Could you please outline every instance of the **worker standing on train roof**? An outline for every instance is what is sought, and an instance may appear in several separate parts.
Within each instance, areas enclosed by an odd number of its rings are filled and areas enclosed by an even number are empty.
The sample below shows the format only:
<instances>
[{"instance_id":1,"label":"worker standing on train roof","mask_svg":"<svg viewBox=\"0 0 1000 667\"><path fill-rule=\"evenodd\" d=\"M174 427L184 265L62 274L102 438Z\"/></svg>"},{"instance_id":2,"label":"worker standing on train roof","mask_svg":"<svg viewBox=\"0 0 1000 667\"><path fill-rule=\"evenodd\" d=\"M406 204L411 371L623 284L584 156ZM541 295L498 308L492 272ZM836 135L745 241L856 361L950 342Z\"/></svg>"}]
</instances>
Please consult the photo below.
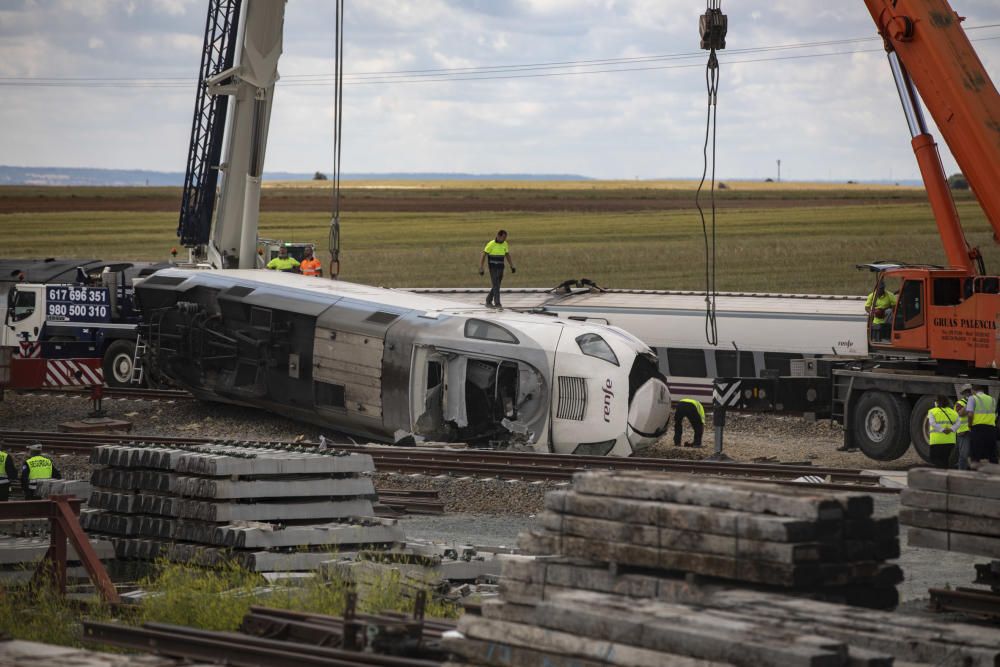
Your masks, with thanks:
<instances>
[{"instance_id":1,"label":"worker standing on train roof","mask_svg":"<svg viewBox=\"0 0 1000 667\"><path fill-rule=\"evenodd\" d=\"M20 480L26 500L38 499L37 486L39 481L47 479L61 479L61 474L50 459L42 454L42 444L33 444L28 447L29 458L25 460L22 466Z\"/></svg>"},{"instance_id":2,"label":"worker standing on train roof","mask_svg":"<svg viewBox=\"0 0 1000 667\"><path fill-rule=\"evenodd\" d=\"M314 255L313 246L307 246L304 250L304 256L299 266L301 273L306 276L322 277L323 273L322 268L322 263Z\"/></svg>"},{"instance_id":3,"label":"worker standing on train roof","mask_svg":"<svg viewBox=\"0 0 1000 667\"><path fill-rule=\"evenodd\" d=\"M971 439L971 432L970 419L966 412L966 408L972 392L972 386L969 384L963 384L958 389L959 397L955 405L955 410L959 413L960 425L956 432L957 442L957 468L960 470L969 470L969 451Z\"/></svg>"},{"instance_id":4,"label":"worker standing on train roof","mask_svg":"<svg viewBox=\"0 0 1000 667\"><path fill-rule=\"evenodd\" d=\"M928 411L927 416L929 431L929 444L930 462L935 466L941 468L947 468L957 440L957 430L961 426L959 414L951 406L947 396L939 395L935 401L935 405Z\"/></svg>"},{"instance_id":5,"label":"worker standing on train roof","mask_svg":"<svg viewBox=\"0 0 1000 667\"><path fill-rule=\"evenodd\" d=\"M994 464L998 463L996 436L996 401L986 390L985 386L975 386L973 394L967 401L966 412L970 419L971 431L971 437L969 457L970 464L977 464L984 460Z\"/></svg>"},{"instance_id":6,"label":"worker standing on train roof","mask_svg":"<svg viewBox=\"0 0 1000 667\"><path fill-rule=\"evenodd\" d=\"M896 296L891 292L885 290L884 282L880 281L876 287L875 291L869 294L865 303L865 311L872 314L871 325L871 340L877 342L887 339L889 334L887 323L897 302Z\"/></svg>"},{"instance_id":7,"label":"worker standing on train roof","mask_svg":"<svg viewBox=\"0 0 1000 667\"><path fill-rule=\"evenodd\" d=\"M488 261L491 283L491 288L485 304L488 307L502 308L500 301L500 287L503 277L505 260L510 266L512 274L516 273L516 269L513 264L507 241L507 232L502 229L497 232L495 239L487 243L482 253L479 270L479 274L484 276L484 264Z\"/></svg>"},{"instance_id":8,"label":"worker standing on train roof","mask_svg":"<svg viewBox=\"0 0 1000 667\"><path fill-rule=\"evenodd\" d=\"M287 246L280 246L279 251L279 256L268 262L265 268L284 272L291 272L298 268L300 264L295 258L289 256Z\"/></svg>"},{"instance_id":9,"label":"worker standing on train roof","mask_svg":"<svg viewBox=\"0 0 1000 667\"><path fill-rule=\"evenodd\" d=\"M17 473L13 457L6 451L0 450L0 501L5 501L9 500L10 486L13 480L17 479Z\"/></svg>"},{"instance_id":10,"label":"worker standing on train roof","mask_svg":"<svg viewBox=\"0 0 1000 667\"><path fill-rule=\"evenodd\" d=\"M674 447L680 447L683 433L682 420L687 419L694 432L693 441L685 442L684 445L698 448L702 447L702 438L706 419L703 404L695 399L688 398L680 400L675 408L674 423Z\"/></svg>"}]
</instances>

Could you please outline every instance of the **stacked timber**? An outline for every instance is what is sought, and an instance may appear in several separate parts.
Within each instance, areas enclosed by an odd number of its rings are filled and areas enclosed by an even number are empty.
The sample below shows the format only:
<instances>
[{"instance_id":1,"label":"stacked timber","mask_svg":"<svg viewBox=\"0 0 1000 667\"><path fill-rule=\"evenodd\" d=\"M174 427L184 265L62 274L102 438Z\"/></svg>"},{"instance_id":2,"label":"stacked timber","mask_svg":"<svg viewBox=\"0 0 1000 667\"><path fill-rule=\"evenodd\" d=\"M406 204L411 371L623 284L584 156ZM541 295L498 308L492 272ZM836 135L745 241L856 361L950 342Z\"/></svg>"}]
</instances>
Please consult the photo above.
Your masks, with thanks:
<instances>
[{"instance_id":1,"label":"stacked timber","mask_svg":"<svg viewBox=\"0 0 1000 667\"><path fill-rule=\"evenodd\" d=\"M900 522L908 527L908 541L910 545L965 553L1000 559L1000 465L986 465L975 471L944 470L923 468L910 470L908 474L908 488L902 492Z\"/></svg>"},{"instance_id":2,"label":"stacked timber","mask_svg":"<svg viewBox=\"0 0 1000 667\"><path fill-rule=\"evenodd\" d=\"M866 494L817 492L808 488L729 481L714 481L682 475L596 472L576 475L572 489L546 495L546 510L539 518L541 528L521 536L521 546L527 553L537 555L568 554L594 562L693 574L798 592L819 598L878 608L892 608L899 602L895 585L903 579L899 566L884 561L899 557L898 521L894 518L873 518L873 499Z\"/></svg>"},{"instance_id":3,"label":"stacked timber","mask_svg":"<svg viewBox=\"0 0 1000 667\"><path fill-rule=\"evenodd\" d=\"M1000 631L830 602L815 598L844 596L875 606L878 601L895 603L899 569L878 559L877 554L894 554L898 523L873 518L871 497L813 491L808 488L715 481L681 475L625 473L580 473L570 490L549 494L540 529L522 535L522 544L536 556L509 557L504 563L500 599L483 602L480 617L466 615L444 641L455 657L450 665L643 665L892 665L896 659L910 664L995 665L1000 661ZM864 588L883 591L865 597Z\"/></svg>"},{"instance_id":4,"label":"stacked timber","mask_svg":"<svg viewBox=\"0 0 1000 667\"><path fill-rule=\"evenodd\" d=\"M377 496L369 474L375 469L370 455L251 443L223 442L189 447L148 446L140 443L96 447L90 459L97 467L92 474L89 508L81 513L81 523L88 532L112 536L120 558L155 559L159 558L210 565L233 558L245 567L258 571L314 569L338 552L395 545L403 541L403 533L394 521L375 518L372 503Z\"/></svg>"}]
</instances>

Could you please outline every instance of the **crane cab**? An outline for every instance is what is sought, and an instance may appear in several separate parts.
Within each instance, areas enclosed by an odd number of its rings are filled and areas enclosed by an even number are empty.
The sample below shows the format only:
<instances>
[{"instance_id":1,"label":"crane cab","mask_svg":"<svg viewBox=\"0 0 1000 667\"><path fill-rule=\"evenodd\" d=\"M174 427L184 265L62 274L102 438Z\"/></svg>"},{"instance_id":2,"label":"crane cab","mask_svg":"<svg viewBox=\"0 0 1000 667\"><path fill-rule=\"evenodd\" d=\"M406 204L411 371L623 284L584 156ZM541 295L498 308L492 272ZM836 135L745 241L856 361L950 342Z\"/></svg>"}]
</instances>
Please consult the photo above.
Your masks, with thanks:
<instances>
[{"instance_id":1,"label":"crane cab","mask_svg":"<svg viewBox=\"0 0 1000 667\"><path fill-rule=\"evenodd\" d=\"M1000 352L997 342L1000 307L1000 276L972 276L962 270L927 266L867 265L878 272L876 282L867 302L869 343L871 351L916 358L927 358L960 363L971 367L997 369L1000 365ZM891 294L894 304L890 309L878 308L880 294Z\"/></svg>"}]
</instances>

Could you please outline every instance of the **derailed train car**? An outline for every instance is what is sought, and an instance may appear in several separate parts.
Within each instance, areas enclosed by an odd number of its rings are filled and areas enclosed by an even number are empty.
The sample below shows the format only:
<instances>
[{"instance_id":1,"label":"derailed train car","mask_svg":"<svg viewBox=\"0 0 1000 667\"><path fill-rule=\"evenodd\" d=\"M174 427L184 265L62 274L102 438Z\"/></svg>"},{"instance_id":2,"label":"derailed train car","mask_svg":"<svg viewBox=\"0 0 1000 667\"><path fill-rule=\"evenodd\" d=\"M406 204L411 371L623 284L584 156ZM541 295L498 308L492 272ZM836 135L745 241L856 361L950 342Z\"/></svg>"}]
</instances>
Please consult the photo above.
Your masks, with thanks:
<instances>
[{"instance_id":1,"label":"derailed train car","mask_svg":"<svg viewBox=\"0 0 1000 667\"><path fill-rule=\"evenodd\" d=\"M147 324L147 361L151 370L203 399L248 405L379 441L400 442L410 438L478 444L502 443L561 453L626 456L645 448L665 431L670 415L670 395L650 347L620 329L540 315L487 310L481 306L407 292L275 272L244 270L204 271L166 269L137 285L138 299Z\"/></svg>"}]
</instances>

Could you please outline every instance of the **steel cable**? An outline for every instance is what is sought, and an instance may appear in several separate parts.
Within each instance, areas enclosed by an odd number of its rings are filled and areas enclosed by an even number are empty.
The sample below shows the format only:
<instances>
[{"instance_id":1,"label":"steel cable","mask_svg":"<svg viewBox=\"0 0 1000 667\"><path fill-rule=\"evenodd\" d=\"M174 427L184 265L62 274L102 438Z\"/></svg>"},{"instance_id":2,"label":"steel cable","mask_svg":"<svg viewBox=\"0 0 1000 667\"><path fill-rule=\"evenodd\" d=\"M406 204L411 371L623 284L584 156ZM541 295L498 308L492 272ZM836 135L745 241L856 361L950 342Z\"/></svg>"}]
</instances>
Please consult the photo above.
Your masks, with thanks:
<instances>
[{"instance_id":1,"label":"steel cable","mask_svg":"<svg viewBox=\"0 0 1000 667\"><path fill-rule=\"evenodd\" d=\"M333 212L330 224L328 243L330 256L329 275L330 279L336 279L341 271L340 253L341 249L340 240L341 165L343 102L343 48L344 4L343 0L336 0L335 37L334 47L335 69L334 77L333 166L332 180L333 190Z\"/></svg>"}]
</instances>

